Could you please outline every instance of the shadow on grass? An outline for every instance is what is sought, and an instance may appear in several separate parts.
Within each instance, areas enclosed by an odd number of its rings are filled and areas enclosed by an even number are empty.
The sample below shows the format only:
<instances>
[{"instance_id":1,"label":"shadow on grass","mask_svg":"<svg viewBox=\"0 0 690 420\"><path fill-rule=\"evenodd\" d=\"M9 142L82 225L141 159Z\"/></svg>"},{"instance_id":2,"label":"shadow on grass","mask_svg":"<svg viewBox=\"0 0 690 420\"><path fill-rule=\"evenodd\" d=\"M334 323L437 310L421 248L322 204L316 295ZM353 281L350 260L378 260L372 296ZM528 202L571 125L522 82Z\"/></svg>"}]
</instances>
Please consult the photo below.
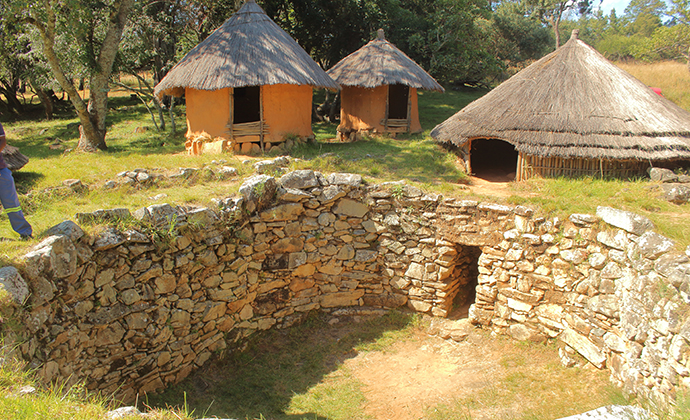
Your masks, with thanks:
<instances>
[{"instance_id":1,"label":"shadow on grass","mask_svg":"<svg viewBox=\"0 0 690 420\"><path fill-rule=\"evenodd\" d=\"M384 137L372 137L367 140L350 143L320 142L300 146L291 152L291 156L309 160L310 167L328 172L349 172L387 179L406 179L411 181L432 184L441 181L454 183L460 182L463 177L445 150L441 150L431 139L422 139L418 135L403 139L395 139Z\"/></svg>"},{"instance_id":2,"label":"shadow on grass","mask_svg":"<svg viewBox=\"0 0 690 420\"><path fill-rule=\"evenodd\" d=\"M334 325L329 325L325 314L311 314L303 324L291 328L258 333L248 340L245 351L227 350L228 354L219 360L211 361L184 381L171 387L159 395L149 395L146 404L152 407L181 406L185 400L189 410L194 409L194 416L247 419L263 418L280 420L346 418L361 417L360 407L354 402L353 412L333 417L324 417L324 413L287 414L293 397L305 394L341 365L344 361L357 355L359 347L373 344L388 331L402 330L413 322L414 315L397 312L392 312L382 317L359 322L341 322ZM334 399L342 400L338 394L333 394ZM325 406L328 402L320 401Z\"/></svg>"},{"instance_id":3,"label":"shadow on grass","mask_svg":"<svg viewBox=\"0 0 690 420\"><path fill-rule=\"evenodd\" d=\"M40 173L20 170L13 172L13 177L15 181L16 189L18 194L23 195L27 193L33 189L45 176Z\"/></svg>"},{"instance_id":4,"label":"shadow on grass","mask_svg":"<svg viewBox=\"0 0 690 420\"><path fill-rule=\"evenodd\" d=\"M148 113L139 100L126 96L109 98L109 108L106 122L107 126L106 143L108 148L104 153L131 154L139 155L176 153L184 150L184 137L185 131L184 106L178 106L175 110L179 130L173 135L169 132L170 123L166 112L167 131L156 131ZM22 153L31 158L42 159L58 158L63 154L65 149L76 147L79 136L79 121L73 109L62 103L51 121L36 118L36 112L30 111L24 116L19 116L5 126L8 137L8 143L19 148ZM51 149L50 144L58 143L63 147ZM138 132L137 128L143 128Z\"/></svg>"}]
</instances>

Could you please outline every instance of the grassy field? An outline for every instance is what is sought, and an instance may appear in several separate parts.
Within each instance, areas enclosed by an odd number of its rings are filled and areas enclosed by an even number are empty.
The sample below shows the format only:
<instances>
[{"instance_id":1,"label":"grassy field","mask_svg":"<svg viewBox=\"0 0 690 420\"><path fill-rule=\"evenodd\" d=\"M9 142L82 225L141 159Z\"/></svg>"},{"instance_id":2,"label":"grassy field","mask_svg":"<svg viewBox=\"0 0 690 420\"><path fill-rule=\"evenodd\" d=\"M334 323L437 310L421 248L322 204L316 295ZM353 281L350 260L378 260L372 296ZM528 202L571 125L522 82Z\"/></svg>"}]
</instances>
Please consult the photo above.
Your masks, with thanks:
<instances>
[{"instance_id":1,"label":"grassy field","mask_svg":"<svg viewBox=\"0 0 690 420\"><path fill-rule=\"evenodd\" d=\"M651 87L656 87L660 88L664 96L686 110L690 110L690 76L689 67L685 64L673 61L664 61L666 62L648 63L616 63L619 67L631 74L639 80Z\"/></svg>"}]
</instances>

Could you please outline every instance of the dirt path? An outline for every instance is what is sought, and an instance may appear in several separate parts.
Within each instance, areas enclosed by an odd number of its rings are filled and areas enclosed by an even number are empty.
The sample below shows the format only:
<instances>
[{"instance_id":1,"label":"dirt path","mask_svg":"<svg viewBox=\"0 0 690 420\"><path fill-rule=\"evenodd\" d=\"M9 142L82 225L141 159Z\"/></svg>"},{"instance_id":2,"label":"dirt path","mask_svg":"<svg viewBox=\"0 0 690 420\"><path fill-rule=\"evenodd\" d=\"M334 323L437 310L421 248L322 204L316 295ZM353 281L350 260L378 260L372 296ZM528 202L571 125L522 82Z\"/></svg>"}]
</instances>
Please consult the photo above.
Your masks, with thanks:
<instances>
[{"instance_id":1,"label":"dirt path","mask_svg":"<svg viewBox=\"0 0 690 420\"><path fill-rule=\"evenodd\" d=\"M432 412L440 406L457 410L458 402L466 407L467 419L484 420L502 418L520 418L527 408L542 403L542 393L535 402L531 393L513 389L521 383L512 383L514 377L530 385L532 380L528 370L538 374L555 368L555 377L542 381L559 383L565 380L557 376L567 371L558 367L558 359L553 350L534 349L516 353L516 342L491 336L487 332L471 329L466 321L435 320L428 331L418 333L416 337L396 343L392 348L384 352L366 352L346 361L345 365L350 373L364 384L363 391L367 401L363 409L366 414L377 420L408 420L428 418L444 418L443 412L434 417ZM573 383L585 389L589 384L593 392L599 386L605 386L606 380L602 379L601 372L585 367L582 375L583 383ZM504 389L506 379L510 384Z\"/></svg>"},{"instance_id":2,"label":"dirt path","mask_svg":"<svg viewBox=\"0 0 690 420\"><path fill-rule=\"evenodd\" d=\"M476 177L471 177L470 189L474 194L496 197L506 198L513 194L510 190L508 181L494 181Z\"/></svg>"}]
</instances>

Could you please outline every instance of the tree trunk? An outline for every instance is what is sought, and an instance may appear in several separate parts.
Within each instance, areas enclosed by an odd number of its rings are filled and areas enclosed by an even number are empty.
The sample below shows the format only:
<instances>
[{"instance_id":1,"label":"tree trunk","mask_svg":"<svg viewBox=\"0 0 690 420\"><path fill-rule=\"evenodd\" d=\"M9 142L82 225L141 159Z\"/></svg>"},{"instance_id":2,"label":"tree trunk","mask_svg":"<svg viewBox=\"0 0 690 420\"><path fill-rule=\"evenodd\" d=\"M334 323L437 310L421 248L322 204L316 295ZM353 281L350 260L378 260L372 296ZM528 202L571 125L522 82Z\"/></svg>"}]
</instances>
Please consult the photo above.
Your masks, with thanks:
<instances>
[{"instance_id":1,"label":"tree trunk","mask_svg":"<svg viewBox=\"0 0 690 420\"><path fill-rule=\"evenodd\" d=\"M106 150L107 146L105 142L106 127L105 126L107 110L108 92L108 76L99 72L92 76L89 85L90 96L87 108L90 121L93 125L94 131L89 133L85 130L80 130L80 137L78 145L79 149L87 151Z\"/></svg>"},{"instance_id":2,"label":"tree trunk","mask_svg":"<svg viewBox=\"0 0 690 420\"><path fill-rule=\"evenodd\" d=\"M170 98L169 113L171 121L171 134L175 135L176 131L176 124L173 111L175 100L175 96L170 95Z\"/></svg>"},{"instance_id":3,"label":"tree trunk","mask_svg":"<svg viewBox=\"0 0 690 420\"><path fill-rule=\"evenodd\" d=\"M560 19L560 15L554 19L554 25L553 25L555 36L556 49L560 48L560 34L559 29Z\"/></svg>"},{"instance_id":4,"label":"tree trunk","mask_svg":"<svg viewBox=\"0 0 690 420\"><path fill-rule=\"evenodd\" d=\"M330 123L334 123L336 119L336 115L337 113L340 109L340 92L338 92L332 102L330 108L329 112L328 119Z\"/></svg>"},{"instance_id":5,"label":"tree trunk","mask_svg":"<svg viewBox=\"0 0 690 420\"><path fill-rule=\"evenodd\" d=\"M163 131L166 129L163 108L157 99L154 98L153 102L158 112L160 123L160 130Z\"/></svg>"},{"instance_id":6,"label":"tree trunk","mask_svg":"<svg viewBox=\"0 0 690 420\"><path fill-rule=\"evenodd\" d=\"M34 87L34 90L39 98L44 108L45 114L47 120L53 120L53 104L51 99L49 95L42 89Z\"/></svg>"},{"instance_id":7,"label":"tree trunk","mask_svg":"<svg viewBox=\"0 0 690 420\"><path fill-rule=\"evenodd\" d=\"M91 75L90 84L90 94L88 108L89 117L94 127L94 132L80 131L80 136L78 148L88 151L99 149L103 150L108 149L105 142L108 93L108 84L112 73L112 69L128 14L135 0L120 0L119 4L115 3L110 16L108 29L102 42L98 58L97 70Z\"/></svg>"},{"instance_id":8,"label":"tree trunk","mask_svg":"<svg viewBox=\"0 0 690 420\"><path fill-rule=\"evenodd\" d=\"M10 111L20 115L23 111L23 106L21 102L17 97L17 91L18 85L13 82L8 82L3 78L0 82L0 91L5 97Z\"/></svg>"}]
</instances>

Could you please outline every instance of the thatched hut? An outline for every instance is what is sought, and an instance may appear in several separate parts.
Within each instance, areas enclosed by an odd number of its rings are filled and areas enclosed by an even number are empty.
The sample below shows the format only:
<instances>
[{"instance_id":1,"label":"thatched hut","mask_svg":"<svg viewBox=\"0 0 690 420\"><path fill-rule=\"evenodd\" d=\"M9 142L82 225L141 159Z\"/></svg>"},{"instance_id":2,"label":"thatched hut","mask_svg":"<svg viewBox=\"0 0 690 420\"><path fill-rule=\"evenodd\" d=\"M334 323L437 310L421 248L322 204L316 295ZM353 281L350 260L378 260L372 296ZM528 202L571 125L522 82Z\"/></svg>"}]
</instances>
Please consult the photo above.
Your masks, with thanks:
<instances>
[{"instance_id":1,"label":"thatched hut","mask_svg":"<svg viewBox=\"0 0 690 420\"><path fill-rule=\"evenodd\" d=\"M392 133L421 132L422 128L419 119L417 100L417 89L444 91L443 87L416 63L391 43L385 40L383 30L379 29L377 38L343 59L327 72L341 87L341 116L338 131L341 140L350 139L354 140L359 132L370 131L377 133Z\"/></svg>"},{"instance_id":2,"label":"thatched hut","mask_svg":"<svg viewBox=\"0 0 690 420\"><path fill-rule=\"evenodd\" d=\"M190 51L166 76L155 88L155 95L160 98L164 95L186 96L188 150L195 155L210 146L192 139L206 138L221 139L213 146L220 149L232 145L236 151L249 151L252 145L267 149L283 141L288 136L308 137L313 135L311 126L312 96L313 87L339 89L337 85L284 30L271 20L254 0L249 0L237 12L207 38Z\"/></svg>"},{"instance_id":3,"label":"thatched hut","mask_svg":"<svg viewBox=\"0 0 690 420\"><path fill-rule=\"evenodd\" d=\"M514 171L517 181L537 175L548 177L573 176L627 177L643 173L651 165L690 158L690 113L664 98L626 72L611 63L595 50L577 38L576 30L566 44L521 71L483 97L473 102L432 130L431 134L438 142L456 150L464 160L468 174L499 164L506 173Z\"/></svg>"}]
</instances>

